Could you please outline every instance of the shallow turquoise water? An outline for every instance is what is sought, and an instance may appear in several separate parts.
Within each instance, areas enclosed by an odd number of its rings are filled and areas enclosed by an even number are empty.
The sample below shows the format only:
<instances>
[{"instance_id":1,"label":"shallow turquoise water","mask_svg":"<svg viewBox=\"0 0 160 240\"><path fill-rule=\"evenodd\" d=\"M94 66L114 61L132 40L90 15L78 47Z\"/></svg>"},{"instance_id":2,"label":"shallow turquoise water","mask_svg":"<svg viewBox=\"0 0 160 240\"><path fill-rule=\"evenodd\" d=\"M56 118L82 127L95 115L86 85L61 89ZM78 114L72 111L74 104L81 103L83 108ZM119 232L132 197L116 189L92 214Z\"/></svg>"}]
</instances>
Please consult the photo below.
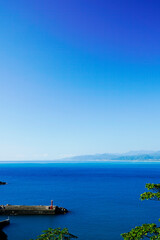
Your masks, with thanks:
<instances>
[{"instance_id":1,"label":"shallow turquoise water","mask_svg":"<svg viewBox=\"0 0 160 240\"><path fill-rule=\"evenodd\" d=\"M55 205L62 206L70 210L69 214L56 216L20 216L10 217L11 221L11 225L3 230L8 234L8 240L28 240L35 237L49 227L66 227L74 234L78 236L80 240L100 240L104 239L109 240L121 240L120 234L129 230L136 225L144 223L154 222L158 223L160 216L160 202L148 201L141 202L139 199L140 194L145 191L145 183L149 182L160 183L160 164L154 163L126 163L94 163L60 164L56 163L48 164L28 164L0 164L0 181L8 181L8 185L0 186L0 204L6 204L49 205L52 198ZM5 219L1 215L0 219Z\"/></svg>"}]
</instances>

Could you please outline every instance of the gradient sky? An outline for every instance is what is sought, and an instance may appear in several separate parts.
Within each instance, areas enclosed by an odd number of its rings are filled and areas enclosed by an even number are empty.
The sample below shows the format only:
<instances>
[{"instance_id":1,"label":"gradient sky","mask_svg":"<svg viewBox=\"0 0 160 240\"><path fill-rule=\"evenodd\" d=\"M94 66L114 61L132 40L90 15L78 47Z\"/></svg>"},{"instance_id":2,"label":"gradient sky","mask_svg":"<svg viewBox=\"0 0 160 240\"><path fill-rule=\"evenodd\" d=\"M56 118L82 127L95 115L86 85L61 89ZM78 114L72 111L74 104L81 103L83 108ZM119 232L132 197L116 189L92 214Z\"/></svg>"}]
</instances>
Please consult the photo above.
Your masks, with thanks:
<instances>
[{"instance_id":1,"label":"gradient sky","mask_svg":"<svg viewBox=\"0 0 160 240\"><path fill-rule=\"evenodd\" d=\"M160 0L153 0L34 0L0 0L0 7L0 146L0 160L50 160L67 156L110 152L114 153L132 150L160 150L160 13Z\"/></svg>"}]
</instances>

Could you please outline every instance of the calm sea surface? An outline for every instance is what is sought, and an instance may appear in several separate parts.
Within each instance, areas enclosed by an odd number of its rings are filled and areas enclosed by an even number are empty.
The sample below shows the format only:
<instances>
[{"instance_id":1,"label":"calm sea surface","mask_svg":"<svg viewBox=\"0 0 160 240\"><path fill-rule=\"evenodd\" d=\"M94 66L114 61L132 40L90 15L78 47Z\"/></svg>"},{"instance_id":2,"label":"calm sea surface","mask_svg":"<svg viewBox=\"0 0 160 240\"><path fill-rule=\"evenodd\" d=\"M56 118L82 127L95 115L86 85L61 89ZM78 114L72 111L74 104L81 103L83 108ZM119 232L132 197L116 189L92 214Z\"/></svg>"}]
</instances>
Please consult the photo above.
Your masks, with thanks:
<instances>
[{"instance_id":1,"label":"calm sea surface","mask_svg":"<svg viewBox=\"0 0 160 240\"><path fill-rule=\"evenodd\" d=\"M44 230L50 227L54 228L59 227L63 228L66 227L74 234L78 236L80 240L121 240L120 234L128 231L137 224L156 222L157 224L160 217L160 202L148 201L141 202L139 198L140 194L145 191L145 183L160 183L160 164L154 163L126 163L93 163L59 164L55 163L43 164L21 164L0 164L0 181L8 181L8 185L0 186L0 204L46 205L50 205L50 200L53 199L55 205L61 206L70 210L69 214L56 216L18 216L10 217L11 225L3 229L8 235L8 240L28 240L37 236ZM6 217L0 216L0 221Z\"/></svg>"}]
</instances>

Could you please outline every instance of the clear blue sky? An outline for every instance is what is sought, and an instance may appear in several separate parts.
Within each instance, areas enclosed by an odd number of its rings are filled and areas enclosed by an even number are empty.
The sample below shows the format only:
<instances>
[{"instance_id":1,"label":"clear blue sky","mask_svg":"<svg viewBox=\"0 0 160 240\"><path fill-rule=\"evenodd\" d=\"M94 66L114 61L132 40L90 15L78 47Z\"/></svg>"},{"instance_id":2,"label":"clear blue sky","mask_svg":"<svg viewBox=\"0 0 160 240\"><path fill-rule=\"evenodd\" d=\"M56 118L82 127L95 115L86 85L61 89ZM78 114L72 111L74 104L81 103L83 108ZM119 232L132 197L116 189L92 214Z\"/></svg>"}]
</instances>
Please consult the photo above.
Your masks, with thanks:
<instances>
[{"instance_id":1,"label":"clear blue sky","mask_svg":"<svg viewBox=\"0 0 160 240\"><path fill-rule=\"evenodd\" d=\"M160 144L160 26L160 0L60 0L6 0L0 2L0 143L0 160L29 160L54 159L66 156L111 152L123 152L131 150L160 150Z\"/></svg>"}]
</instances>

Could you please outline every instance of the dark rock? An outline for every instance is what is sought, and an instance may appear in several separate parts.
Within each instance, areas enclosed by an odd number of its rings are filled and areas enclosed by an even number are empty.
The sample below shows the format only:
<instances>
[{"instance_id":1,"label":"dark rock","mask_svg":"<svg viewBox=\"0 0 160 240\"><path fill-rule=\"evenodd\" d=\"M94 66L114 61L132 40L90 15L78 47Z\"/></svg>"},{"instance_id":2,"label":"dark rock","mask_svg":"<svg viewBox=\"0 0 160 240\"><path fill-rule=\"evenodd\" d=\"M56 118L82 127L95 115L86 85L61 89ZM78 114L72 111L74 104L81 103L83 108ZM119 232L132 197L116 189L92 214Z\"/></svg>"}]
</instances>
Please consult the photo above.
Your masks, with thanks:
<instances>
[{"instance_id":1,"label":"dark rock","mask_svg":"<svg viewBox=\"0 0 160 240\"><path fill-rule=\"evenodd\" d=\"M8 183L0 181L0 185L6 185Z\"/></svg>"},{"instance_id":2,"label":"dark rock","mask_svg":"<svg viewBox=\"0 0 160 240\"><path fill-rule=\"evenodd\" d=\"M56 207L56 214L65 214L69 211L65 208L61 207Z\"/></svg>"},{"instance_id":3,"label":"dark rock","mask_svg":"<svg viewBox=\"0 0 160 240\"><path fill-rule=\"evenodd\" d=\"M0 239L3 240L7 240L8 238L6 234L1 230L0 231Z\"/></svg>"}]
</instances>

